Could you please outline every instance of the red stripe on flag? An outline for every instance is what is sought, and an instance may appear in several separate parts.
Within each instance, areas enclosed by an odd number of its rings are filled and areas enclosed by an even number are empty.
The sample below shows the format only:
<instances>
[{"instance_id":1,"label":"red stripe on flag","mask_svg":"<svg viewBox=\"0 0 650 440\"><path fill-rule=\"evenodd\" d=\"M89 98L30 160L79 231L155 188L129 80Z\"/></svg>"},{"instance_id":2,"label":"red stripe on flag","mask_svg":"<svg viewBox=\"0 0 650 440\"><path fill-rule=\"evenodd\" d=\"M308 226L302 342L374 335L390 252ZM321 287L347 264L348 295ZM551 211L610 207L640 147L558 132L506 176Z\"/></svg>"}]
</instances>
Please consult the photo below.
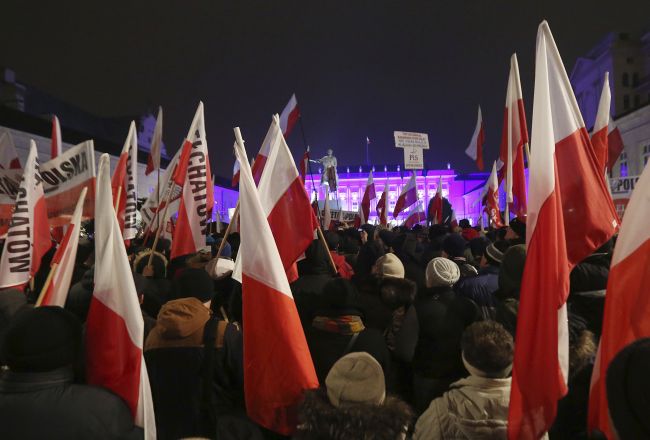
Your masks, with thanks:
<instances>
[{"instance_id":1,"label":"red stripe on flag","mask_svg":"<svg viewBox=\"0 0 650 440\"><path fill-rule=\"evenodd\" d=\"M600 130L594 133L591 138L591 142L598 161L598 168L604 173L606 167L608 163L608 127L606 126Z\"/></svg>"},{"instance_id":2,"label":"red stripe on flag","mask_svg":"<svg viewBox=\"0 0 650 440\"><path fill-rule=\"evenodd\" d=\"M289 136L297 122L300 116L300 112L297 104L290 113L287 119L287 126L285 132L282 134L286 137L285 138Z\"/></svg>"},{"instance_id":3,"label":"red stripe on flag","mask_svg":"<svg viewBox=\"0 0 650 440\"><path fill-rule=\"evenodd\" d=\"M177 185L182 187L184 184L192 148L192 144L189 140L185 140L182 147L182 151L176 168L173 175L173 180Z\"/></svg>"},{"instance_id":4,"label":"red stripe on flag","mask_svg":"<svg viewBox=\"0 0 650 440\"><path fill-rule=\"evenodd\" d=\"M252 173L255 184L258 185L268 157L263 155L259 154L256 157L254 162L252 166Z\"/></svg>"}]
</instances>

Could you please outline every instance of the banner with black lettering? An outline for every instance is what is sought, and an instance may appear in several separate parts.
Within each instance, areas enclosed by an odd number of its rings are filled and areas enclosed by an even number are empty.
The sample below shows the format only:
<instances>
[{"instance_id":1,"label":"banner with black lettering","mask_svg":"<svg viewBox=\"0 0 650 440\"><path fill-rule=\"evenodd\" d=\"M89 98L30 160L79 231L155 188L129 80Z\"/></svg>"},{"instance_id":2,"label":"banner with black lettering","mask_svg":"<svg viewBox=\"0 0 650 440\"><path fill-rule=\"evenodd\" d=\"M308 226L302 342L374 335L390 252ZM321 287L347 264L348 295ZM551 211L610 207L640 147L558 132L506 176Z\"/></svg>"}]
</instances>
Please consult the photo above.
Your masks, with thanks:
<instances>
[{"instance_id":1,"label":"banner with black lettering","mask_svg":"<svg viewBox=\"0 0 650 440\"><path fill-rule=\"evenodd\" d=\"M94 145L92 140L88 140L70 148L58 156L43 164L40 169L49 220L51 226L60 226L68 224L73 214L82 189L88 188L83 210L83 219L94 218L95 183L95 166Z\"/></svg>"},{"instance_id":2,"label":"banner with black lettering","mask_svg":"<svg viewBox=\"0 0 650 440\"><path fill-rule=\"evenodd\" d=\"M155 189L147 199L140 210L143 226L153 232L157 230L158 225L166 222L158 218L156 214L159 208L161 217L165 207L165 202L168 192L172 191L169 208L167 211L167 220L177 212L180 204L181 188L174 184L172 177L180 155L182 148L180 148L173 157L160 179L160 186L156 185Z\"/></svg>"},{"instance_id":3,"label":"banner with black lettering","mask_svg":"<svg viewBox=\"0 0 650 440\"><path fill-rule=\"evenodd\" d=\"M637 176L619 177L609 178L611 194L619 218L623 218L629 200L637 182L641 176L635 175Z\"/></svg>"},{"instance_id":4,"label":"banner with black lettering","mask_svg":"<svg viewBox=\"0 0 650 440\"><path fill-rule=\"evenodd\" d=\"M136 129L134 120L132 121L116 168L113 174L111 183L116 213L124 239L129 240L135 238L137 231L136 212L137 214L137 150L138 146Z\"/></svg>"},{"instance_id":5,"label":"banner with black lettering","mask_svg":"<svg viewBox=\"0 0 650 440\"><path fill-rule=\"evenodd\" d=\"M19 185L23 174L23 169L0 169L0 238L4 239L8 230L11 219L14 204Z\"/></svg>"}]
</instances>

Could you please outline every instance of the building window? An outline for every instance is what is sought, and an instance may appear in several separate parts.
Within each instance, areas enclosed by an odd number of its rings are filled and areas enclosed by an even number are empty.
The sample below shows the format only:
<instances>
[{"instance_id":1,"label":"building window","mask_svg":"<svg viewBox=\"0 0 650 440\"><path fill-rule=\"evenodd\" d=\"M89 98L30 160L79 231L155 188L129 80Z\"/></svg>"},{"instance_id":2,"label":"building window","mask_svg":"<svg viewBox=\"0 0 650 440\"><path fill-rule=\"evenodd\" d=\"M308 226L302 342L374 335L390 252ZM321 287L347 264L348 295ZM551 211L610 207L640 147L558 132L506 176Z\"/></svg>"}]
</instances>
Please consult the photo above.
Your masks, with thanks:
<instances>
[{"instance_id":1,"label":"building window","mask_svg":"<svg viewBox=\"0 0 650 440\"><path fill-rule=\"evenodd\" d=\"M623 73L622 78L622 84L624 87L628 87L629 85L629 75L626 71L626 73Z\"/></svg>"},{"instance_id":2,"label":"building window","mask_svg":"<svg viewBox=\"0 0 650 440\"><path fill-rule=\"evenodd\" d=\"M620 177L627 177L628 175L628 171L627 154L626 152L622 152L619 159L620 163Z\"/></svg>"},{"instance_id":3,"label":"building window","mask_svg":"<svg viewBox=\"0 0 650 440\"><path fill-rule=\"evenodd\" d=\"M639 83L639 76L637 72L633 73L632 82L633 87L638 87Z\"/></svg>"},{"instance_id":4,"label":"building window","mask_svg":"<svg viewBox=\"0 0 650 440\"><path fill-rule=\"evenodd\" d=\"M639 95L635 95L634 98L634 107L637 108L640 106L640 97Z\"/></svg>"},{"instance_id":5,"label":"building window","mask_svg":"<svg viewBox=\"0 0 650 440\"><path fill-rule=\"evenodd\" d=\"M630 105L630 102L629 95L624 95L623 100L623 104L624 110L628 110Z\"/></svg>"}]
</instances>

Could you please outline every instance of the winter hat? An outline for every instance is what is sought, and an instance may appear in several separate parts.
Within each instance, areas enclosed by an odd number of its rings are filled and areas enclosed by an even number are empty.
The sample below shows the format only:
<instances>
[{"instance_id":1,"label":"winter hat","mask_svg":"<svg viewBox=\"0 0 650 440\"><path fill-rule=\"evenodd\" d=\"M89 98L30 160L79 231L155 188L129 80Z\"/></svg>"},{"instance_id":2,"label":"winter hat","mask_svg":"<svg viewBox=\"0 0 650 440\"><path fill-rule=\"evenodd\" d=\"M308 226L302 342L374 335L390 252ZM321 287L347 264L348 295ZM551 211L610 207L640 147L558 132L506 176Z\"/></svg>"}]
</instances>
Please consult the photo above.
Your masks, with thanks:
<instances>
[{"instance_id":1,"label":"winter hat","mask_svg":"<svg viewBox=\"0 0 650 440\"><path fill-rule=\"evenodd\" d=\"M356 352L345 355L333 365L326 378L325 383L329 400L333 406L338 407L354 404L364 404L379 405L383 404L386 394L384 373L380 364L372 356L365 352Z\"/></svg>"},{"instance_id":2,"label":"winter hat","mask_svg":"<svg viewBox=\"0 0 650 440\"><path fill-rule=\"evenodd\" d=\"M508 241L502 240L488 245L485 249L483 254L490 265L500 266L503 260L505 251L508 249L509 245Z\"/></svg>"},{"instance_id":3,"label":"winter hat","mask_svg":"<svg viewBox=\"0 0 650 440\"><path fill-rule=\"evenodd\" d=\"M650 403L648 396L650 389L650 381L647 374L650 369L650 338L643 338L635 341L624 348L616 355L609 365L606 375L606 390L610 416L615 428L621 439L633 439L650 438L650 420L647 416L650 412Z\"/></svg>"},{"instance_id":4,"label":"winter hat","mask_svg":"<svg viewBox=\"0 0 650 440\"><path fill-rule=\"evenodd\" d=\"M379 232L379 236L386 246L391 247L393 247L393 245L397 237L397 234L389 230L385 229L381 229Z\"/></svg>"},{"instance_id":5,"label":"winter hat","mask_svg":"<svg viewBox=\"0 0 650 440\"><path fill-rule=\"evenodd\" d=\"M510 220L509 227L521 238L525 239L526 237L526 223L522 221L517 218L513 218L515 219Z\"/></svg>"},{"instance_id":6,"label":"winter hat","mask_svg":"<svg viewBox=\"0 0 650 440\"><path fill-rule=\"evenodd\" d=\"M465 229L467 228L471 228L471 226L469 220L470 219L461 219L458 224L461 228Z\"/></svg>"},{"instance_id":7,"label":"winter hat","mask_svg":"<svg viewBox=\"0 0 650 440\"><path fill-rule=\"evenodd\" d=\"M213 280L220 280L226 277L231 275L234 269L234 261L228 258L215 258L209 261L206 265L205 270L210 276Z\"/></svg>"},{"instance_id":8,"label":"winter hat","mask_svg":"<svg viewBox=\"0 0 650 440\"><path fill-rule=\"evenodd\" d=\"M451 287L460 279L460 271L458 265L449 259L441 257L436 257L429 262L426 269L426 286L430 288L435 287L446 286Z\"/></svg>"},{"instance_id":9,"label":"winter hat","mask_svg":"<svg viewBox=\"0 0 650 440\"><path fill-rule=\"evenodd\" d=\"M451 233L444 239L443 244L443 250L451 257L463 257L465 249L467 243L462 236L456 233Z\"/></svg>"},{"instance_id":10,"label":"winter hat","mask_svg":"<svg viewBox=\"0 0 650 440\"><path fill-rule=\"evenodd\" d=\"M376 260L374 267L374 272L381 277L385 277L404 278L405 272L403 264L395 254L391 253L387 253Z\"/></svg>"},{"instance_id":11,"label":"winter hat","mask_svg":"<svg viewBox=\"0 0 650 440\"><path fill-rule=\"evenodd\" d=\"M486 248L491 243L487 237L476 237L469 242L470 251L473 256L482 256Z\"/></svg>"},{"instance_id":12,"label":"winter hat","mask_svg":"<svg viewBox=\"0 0 650 440\"><path fill-rule=\"evenodd\" d=\"M174 279L174 293L175 299L193 297L198 299L204 303L212 300L214 293L214 286L213 281L209 274L204 269L192 268L187 268L179 272L181 273Z\"/></svg>"},{"instance_id":13,"label":"winter hat","mask_svg":"<svg viewBox=\"0 0 650 440\"><path fill-rule=\"evenodd\" d=\"M81 350L82 332L81 323L71 312L56 306L43 306L18 313L7 330L3 350L3 356L11 370L21 372L44 372L74 364Z\"/></svg>"},{"instance_id":14,"label":"winter hat","mask_svg":"<svg viewBox=\"0 0 650 440\"><path fill-rule=\"evenodd\" d=\"M525 264L526 256L526 245L516 245L510 247L505 253L501 263L498 282L499 282L499 287L503 294L508 295L514 292L519 292Z\"/></svg>"}]
</instances>

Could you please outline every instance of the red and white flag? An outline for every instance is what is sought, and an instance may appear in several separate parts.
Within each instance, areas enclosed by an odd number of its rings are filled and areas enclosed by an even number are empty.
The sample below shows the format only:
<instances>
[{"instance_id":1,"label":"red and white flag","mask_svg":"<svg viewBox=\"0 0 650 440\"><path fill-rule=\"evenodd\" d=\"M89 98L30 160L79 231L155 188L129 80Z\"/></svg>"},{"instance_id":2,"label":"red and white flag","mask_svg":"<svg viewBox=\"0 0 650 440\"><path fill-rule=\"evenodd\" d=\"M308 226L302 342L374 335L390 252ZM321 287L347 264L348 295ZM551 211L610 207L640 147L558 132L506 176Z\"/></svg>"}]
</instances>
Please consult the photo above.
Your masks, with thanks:
<instances>
[{"instance_id":1,"label":"red and white flag","mask_svg":"<svg viewBox=\"0 0 650 440\"><path fill-rule=\"evenodd\" d=\"M259 151L253 162L252 167L253 178L258 186L268 157L270 153L271 147L274 137L274 131L275 129L272 123L269 129L266 134Z\"/></svg>"},{"instance_id":2,"label":"red and white flag","mask_svg":"<svg viewBox=\"0 0 650 440\"><path fill-rule=\"evenodd\" d=\"M483 146L485 142L485 135L484 126L482 118L482 114L480 106L478 108L478 117L477 122L472 138L468 147L465 151L467 155L475 161L478 169L482 172L484 168L483 157Z\"/></svg>"},{"instance_id":3,"label":"red and white flag","mask_svg":"<svg viewBox=\"0 0 650 440\"><path fill-rule=\"evenodd\" d=\"M511 56L510 70L506 98L506 107L504 113L504 120L500 153L499 181L505 180L506 200L512 213L520 219L525 219L527 211L526 184L524 169L524 147L529 141L517 59L516 54ZM510 218L505 218L507 226Z\"/></svg>"},{"instance_id":4,"label":"red and white flag","mask_svg":"<svg viewBox=\"0 0 650 440\"><path fill-rule=\"evenodd\" d=\"M83 209L87 188L83 188L78 201L70 223L67 227L67 230L56 251L50 264L51 278L46 290L42 291L36 303L36 306L57 306L64 307L68 294L72 277L75 267L75 263L80 233Z\"/></svg>"},{"instance_id":5,"label":"red and white flag","mask_svg":"<svg viewBox=\"0 0 650 440\"><path fill-rule=\"evenodd\" d=\"M285 107L282 112L280 116L280 126L283 134L285 138L289 136L298 120L300 117L300 112L295 94L293 94Z\"/></svg>"},{"instance_id":6,"label":"red and white flag","mask_svg":"<svg viewBox=\"0 0 650 440\"><path fill-rule=\"evenodd\" d=\"M100 160L96 186L95 229L95 259L94 288L86 323L86 377L89 384L105 387L121 397L131 410L136 425L144 428L146 439L156 439L154 411L146 366L143 356L144 325L137 293L118 221L114 211L110 180L109 159L108 154L103 154Z\"/></svg>"},{"instance_id":7,"label":"red and white flag","mask_svg":"<svg viewBox=\"0 0 650 440\"><path fill-rule=\"evenodd\" d=\"M158 113L150 146L145 174L148 175L152 172L160 169L160 164L162 145L162 136L163 112L162 107L159 107Z\"/></svg>"},{"instance_id":8,"label":"red and white flag","mask_svg":"<svg viewBox=\"0 0 650 440\"><path fill-rule=\"evenodd\" d=\"M415 209L409 212L408 218L405 221L403 225L405 227L410 228L422 222L426 221L426 215L422 206L422 202L418 202Z\"/></svg>"},{"instance_id":9,"label":"red and white flag","mask_svg":"<svg viewBox=\"0 0 650 440\"><path fill-rule=\"evenodd\" d=\"M36 273L39 269L43 255L51 248L50 231L47 214L47 210L39 167L36 143L32 139L22 179L17 192L12 216L0 261L0 288L16 287L22 289Z\"/></svg>"},{"instance_id":10,"label":"red and white flag","mask_svg":"<svg viewBox=\"0 0 650 440\"><path fill-rule=\"evenodd\" d=\"M648 293L648 284L650 280L650 230L647 226L647 220L650 213L650 167L646 167L636 185L626 209L620 233L617 239L609 273L602 333L600 344L592 376L588 423L590 431L596 428L607 435L607 438L614 438L609 422L605 375L611 361L621 349L636 339L650 337L650 322L647 317L650 313L650 305Z\"/></svg>"},{"instance_id":11,"label":"red and white flag","mask_svg":"<svg viewBox=\"0 0 650 440\"><path fill-rule=\"evenodd\" d=\"M255 185L243 146L239 142L235 150L242 166L240 182L240 218L241 242L238 255L242 270L242 285L243 315L245 324L244 339L244 385L247 414L255 423L280 434L289 435L295 432L297 408L302 401L305 390L318 388L318 381L297 311L285 273L285 269L260 195Z\"/></svg>"},{"instance_id":12,"label":"red and white flag","mask_svg":"<svg viewBox=\"0 0 650 440\"><path fill-rule=\"evenodd\" d=\"M112 178L112 188L116 214L122 230L124 240L134 239L137 234L137 223L136 219L137 205L137 153L138 145L136 127L134 121L132 121L116 168Z\"/></svg>"},{"instance_id":13,"label":"red and white flag","mask_svg":"<svg viewBox=\"0 0 650 440\"><path fill-rule=\"evenodd\" d=\"M433 201L431 205L431 211L429 214L429 218L431 218L433 224L443 224L443 206L442 183L442 176L440 176L439 182L437 188Z\"/></svg>"},{"instance_id":14,"label":"red and white flag","mask_svg":"<svg viewBox=\"0 0 650 440\"><path fill-rule=\"evenodd\" d=\"M364 224L368 222L370 211L371 200L376 199L376 191L372 171L370 171L367 181L362 200L359 208L359 212L361 224Z\"/></svg>"},{"instance_id":15,"label":"red and white flag","mask_svg":"<svg viewBox=\"0 0 650 440\"><path fill-rule=\"evenodd\" d=\"M183 148L179 148L168 165L165 171L161 176L160 185L156 185L155 189L146 200L140 211L143 224L150 232L156 231L159 223L164 224L168 222L171 217L178 212L182 188L175 185L173 179L173 175L178 163L182 149ZM159 215L161 218L165 209L167 195L171 190L170 203L166 219L158 218Z\"/></svg>"},{"instance_id":16,"label":"red and white flag","mask_svg":"<svg viewBox=\"0 0 650 440\"><path fill-rule=\"evenodd\" d=\"M4 130L0 132L0 168L5 169L22 169L21 164L17 153L15 147L12 136L9 131Z\"/></svg>"},{"instance_id":17,"label":"red and white flag","mask_svg":"<svg viewBox=\"0 0 650 440\"><path fill-rule=\"evenodd\" d=\"M237 187L237 186L239 182L240 172L240 168L239 161L236 159L234 163L233 170L233 175L231 183L231 187Z\"/></svg>"},{"instance_id":18,"label":"red and white flag","mask_svg":"<svg viewBox=\"0 0 650 440\"><path fill-rule=\"evenodd\" d=\"M620 131L614 121L610 115L608 126L608 169L612 170L615 164L618 159L624 148L624 143Z\"/></svg>"},{"instance_id":19,"label":"red and white flag","mask_svg":"<svg viewBox=\"0 0 650 440\"><path fill-rule=\"evenodd\" d=\"M396 203L393 213L393 217L396 218L404 209L413 205L418 201L416 183L416 179L415 172L413 172L407 184L403 187L401 192Z\"/></svg>"},{"instance_id":20,"label":"red and white flag","mask_svg":"<svg viewBox=\"0 0 650 440\"><path fill-rule=\"evenodd\" d=\"M387 225L387 194L389 191L389 186L387 181L384 187L382 194L376 206L377 216L378 214L380 225Z\"/></svg>"},{"instance_id":21,"label":"red and white flag","mask_svg":"<svg viewBox=\"0 0 650 440\"><path fill-rule=\"evenodd\" d=\"M214 206L214 198L207 142L205 131L203 102L200 102L186 139L192 144L189 162L186 166L179 159L179 167L187 166L185 175L178 215L178 219L174 229L174 241L172 239L171 258L194 253L205 246L208 221L211 217L211 213Z\"/></svg>"},{"instance_id":22,"label":"red and white flag","mask_svg":"<svg viewBox=\"0 0 650 440\"><path fill-rule=\"evenodd\" d=\"M309 158L310 158L309 154L310 150L309 146L307 146L300 163L300 174L303 178L303 182L305 181L309 167Z\"/></svg>"},{"instance_id":23,"label":"red and white flag","mask_svg":"<svg viewBox=\"0 0 650 440\"><path fill-rule=\"evenodd\" d=\"M532 154L530 166L530 201L527 226L527 256L521 286L508 425L508 438L513 439L537 439L547 432L556 415L557 401L566 394L569 356L567 310L566 303L569 292L569 276L573 267L612 237L617 228L617 217L587 133L565 69L547 23L543 21L538 30L535 69L535 81L532 132Z\"/></svg>"},{"instance_id":24,"label":"red and white flag","mask_svg":"<svg viewBox=\"0 0 650 440\"><path fill-rule=\"evenodd\" d=\"M605 72L605 76L597 113L592 135L591 140L598 162L599 169L604 173L608 163L608 125L610 118L611 93L609 85L609 72Z\"/></svg>"},{"instance_id":25,"label":"red and white flag","mask_svg":"<svg viewBox=\"0 0 650 440\"><path fill-rule=\"evenodd\" d=\"M487 183L485 199L485 210L488 216L490 225L496 228L501 228L503 224L499 208L499 200L498 191L499 187L495 161Z\"/></svg>"},{"instance_id":26,"label":"red and white flag","mask_svg":"<svg viewBox=\"0 0 650 440\"><path fill-rule=\"evenodd\" d=\"M62 138L60 124L57 116L53 116L52 119L51 145L51 158L55 158L62 153Z\"/></svg>"}]
</instances>

